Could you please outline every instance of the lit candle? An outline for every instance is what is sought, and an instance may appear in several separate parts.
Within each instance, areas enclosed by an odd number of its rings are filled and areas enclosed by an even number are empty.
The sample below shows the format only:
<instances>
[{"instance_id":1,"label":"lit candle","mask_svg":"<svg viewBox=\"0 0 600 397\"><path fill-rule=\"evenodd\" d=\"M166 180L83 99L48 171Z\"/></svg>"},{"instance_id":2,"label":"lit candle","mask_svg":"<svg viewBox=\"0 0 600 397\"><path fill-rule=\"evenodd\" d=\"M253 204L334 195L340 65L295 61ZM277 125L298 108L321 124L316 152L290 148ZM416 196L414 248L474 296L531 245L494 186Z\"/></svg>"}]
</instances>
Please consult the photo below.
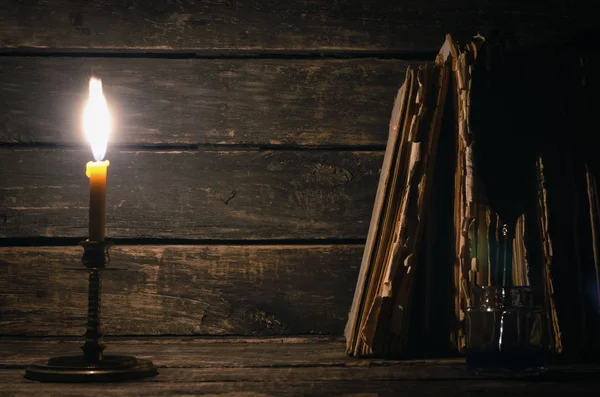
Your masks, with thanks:
<instances>
[{"instance_id":1,"label":"lit candle","mask_svg":"<svg viewBox=\"0 0 600 397\"><path fill-rule=\"evenodd\" d=\"M107 168L109 164L108 160L103 160L106 153L108 138L111 131L111 122L107 104L102 91L102 85L101 80L91 77L89 85L89 97L84 109L83 116L83 128L87 141L90 143L95 161L88 162L86 168L86 174L90 180L89 230L89 241L104 241L105 232L106 212L106 184Z\"/></svg>"}]
</instances>

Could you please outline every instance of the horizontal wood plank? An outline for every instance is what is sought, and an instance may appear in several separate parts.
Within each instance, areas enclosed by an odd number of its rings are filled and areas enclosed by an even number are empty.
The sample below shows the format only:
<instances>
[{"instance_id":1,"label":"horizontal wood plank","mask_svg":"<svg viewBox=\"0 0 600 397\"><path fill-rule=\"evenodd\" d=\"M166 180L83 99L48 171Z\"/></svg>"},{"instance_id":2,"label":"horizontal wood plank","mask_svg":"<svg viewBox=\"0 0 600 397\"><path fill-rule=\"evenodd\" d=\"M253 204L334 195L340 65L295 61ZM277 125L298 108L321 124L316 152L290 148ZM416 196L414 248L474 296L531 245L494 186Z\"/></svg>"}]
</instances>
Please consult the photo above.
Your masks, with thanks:
<instances>
[{"instance_id":1,"label":"horizontal wood plank","mask_svg":"<svg viewBox=\"0 0 600 397\"><path fill-rule=\"evenodd\" d=\"M446 33L452 33L463 41L482 29L501 28L514 31L523 44L538 43L556 35L564 34L594 26L594 2L575 2L560 0L541 5L538 1L471 1L461 2L441 0L383 2L376 0L345 0L332 2L327 0L294 0L282 2L271 0L244 2L225 0L207 2L189 1L126 1L116 2L107 0L49 1L24 2L16 0L7 0L0 3L0 46L6 48L48 48L66 50L85 50L89 49L158 51L173 50L191 52L240 50L244 51L367 50L379 50L399 52L437 51Z\"/></svg>"},{"instance_id":2,"label":"horizontal wood plank","mask_svg":"<svg viewBox=\"0 0 600 397\"><path fill-rule=\"evenodd\" d=\"M362 245L283 246L117 246L111 249L111 268L120 270L103 272L102 320L104 332L117 335L191 335L202 334L215 335L230 334L253 335L320 334L342 335L360 261ZM80 263L82 250L78 247L1 247L0 252L0 335L83 335L87 311L87 272L64 269L84 268Z\"/></svg>"},{"instance_id":3,"label":"horizontal wood plank","mask_svg":"<svg viewBox=\"0 0 600 397\"><path fill-rule=\"evenodd\" d=\"M81 127L82 106L87 98L89 77L93 74L101 78L114 121L111 142L117 144L205 144L329 146L344 145L385 145L390 111L397 90L404 79L406 67L422 63L393 60L360 59L354 60L276 60L144 59L25 57L1 57L0 62L0 143L44 143L83 144L84 139Z\"/></svg>"},{"instance_id":4,"label":"horizontal wood plank","mask_svg":"<svg viewBox=\"0 0 600 397\"><path fill-rule=\"evenodd\" d=\"M93 396L116 395L155 395L184 396L195 395L258 396L396 396L405 394L420 396L470 396L482 394L492 396L516 395L529 396L596 395L600 389L597 365L551 367L546 377L535 379L527 378L511 381L469 376L463 359L405 361L356 359L345 356L343 342L297 343L268 343L256 343L251 339L242 342L220 343L204 339L189 340L173 339L149 341L109 341L107 351L152 359L160 368L158 376L134 382L77 385L69 384L44 384L23 379L23 368L33 361L46 359L55 355L79 354L80 341L18 341L2 339L0 346L0 393L18 396L37 395L54 396L89 395Z\"/></svg>"},{"instance_id":5,"label":"horizontal wood plank","mask_svg":"<svg viewBox=\"0 0 600 397\"><path fill-rule=\"evenodd\" d=\"M174 338L170 337L144 340L106 337L107 352L131 355L143 358L151 358L156 365L162 368L228 368L343 367L363 368L381 366L395 366L398 372L413 369L415 373L426 367L449 368L454 374L444 376L462 377L464 373L455 370L464 365L464 359L459 358L397 361L399 360L359 359L346 356L343 341L339 340L324 341L323 337L307 336L305 337L283 337L277 342L270 338L266 341L262 338L231 339L227 337L211 338L200 337ZM33 361L40 360L50 356L78 354L81 340L41 339L17 340L2 337L0 341L0 367L24 367Z\"/></svg>"},{"instance_id":6,"label":"horizontal wood plank","mask_svg":"<svg viewBox=\"0 0 600 397\"><path fill-rule=\"evenodd\" d=\"M600 391L600 384L595 381L588 381L572 383L548 381L544 382L533 380L512 381L471 379L467 381L441 380L430 382L419 380L363 380L359 378L340 381L331 380L305 381L295 381L293 371L288 380L270 379L263 381L216 382L202 382L186 381L178 382L160 381L161 374L154 380L150 379L130 382L123 382L83 384L51 384L22 380L17 382L9 381L0 385L0 393L12 397L34 396L61 397L79 397L83 395L91 397L120 396L155 396L186 397L192 396L257 397L392 397L401 395L439 397L447 396L460 397L469 397L483 395L487 397L498 397L511 396L530 397L597 396ZM15 380L18 376L16 372L12 371ZM185 374L190 370L181 370Z\"/></svg>"},{"instance_id":7,"label":"horizontal wood plank","mask_svg":"<svg viewBox=\"0 0 600 397\"><path fill-rule=\"evenodd\" d=\"M109 151L107 158L111 161L108 171L107 214L107 237L118 238L253 239L290 239L337 238L360 239L366 235L382 157L380 152L320 151L125 151ZM89 182L85 175L85 165L92 155L86 150L40 149L7 149L0 149L0 237L87 237Z\"/></svg>"},{"instance_id":8,"label":"horizontal wood plank","mask_svg":"<svg viewBox=\"0 0 600 397\"><path fill-rule=\"evenodd\" d=\"M342 367L331 366L321 367L314 367L252 368L200 368L166 368L160 369L160 378L149 379L145 382L171 382L175 383L192 382L261 382L278 380L283 382L338 381L344 381L361 380L366 381L413 380L431 380L436 381L442 379L457 380L461 374L464 379L468 379L465 363L461 363L454 366L411 366L407 365L403 367L396 365L377 366L365 364L365 365ZM0 383L7 382L14 382L22 384L28 384L23 378L23 370L5 369L0 369ZM78 354L75 350L71 354Z\"/></svg>"}]
</instances>

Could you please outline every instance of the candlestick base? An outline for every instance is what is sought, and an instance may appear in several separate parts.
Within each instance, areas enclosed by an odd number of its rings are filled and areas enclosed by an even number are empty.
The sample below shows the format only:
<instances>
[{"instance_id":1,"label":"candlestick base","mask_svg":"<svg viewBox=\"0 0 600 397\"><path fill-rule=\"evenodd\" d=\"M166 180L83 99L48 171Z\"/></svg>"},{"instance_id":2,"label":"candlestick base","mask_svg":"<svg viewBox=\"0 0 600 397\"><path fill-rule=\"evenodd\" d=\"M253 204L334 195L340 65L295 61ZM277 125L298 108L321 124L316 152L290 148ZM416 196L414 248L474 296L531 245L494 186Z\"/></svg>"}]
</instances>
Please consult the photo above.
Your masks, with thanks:
<instances>
[{"instance_id":1,"label":"candlestick base","mask_svg":"<svg viewBox=\"0 0 600 397\"><path fill-rule=\"evenodd\" d=\"M105 271L109 260L108 250L112 243L105 241L86 241L80 244L85 248L82 261L89 275L88 284L88 311L84 345L81 347L84 355L55 357L45 361L41 361L34 363L26 369L25 378L43 382L109 382L149 377L157 375L158 371L151 361L128 356L112 355L104 355L105 346L101 343L103 334L100 325L101 291L101 271Z\"/></svg>"},{"instance_id":2,"label":"candlestick base","mask_svg":"<svg viewBox=\"0 0 600 397\"><path fill-rule=\"evenodd\" d=\"M25 378L43 382L80 382L84 383L97 382L109 382L136 379L154 376L158 374L158 370L150 360L143 359L139 359L129 356L112 356L108 355L96 362L89 362L85 360L83 356L65 356L52 358L46 361L42 361L34 363L26 369Z\"/></svg>"}]
</instances>

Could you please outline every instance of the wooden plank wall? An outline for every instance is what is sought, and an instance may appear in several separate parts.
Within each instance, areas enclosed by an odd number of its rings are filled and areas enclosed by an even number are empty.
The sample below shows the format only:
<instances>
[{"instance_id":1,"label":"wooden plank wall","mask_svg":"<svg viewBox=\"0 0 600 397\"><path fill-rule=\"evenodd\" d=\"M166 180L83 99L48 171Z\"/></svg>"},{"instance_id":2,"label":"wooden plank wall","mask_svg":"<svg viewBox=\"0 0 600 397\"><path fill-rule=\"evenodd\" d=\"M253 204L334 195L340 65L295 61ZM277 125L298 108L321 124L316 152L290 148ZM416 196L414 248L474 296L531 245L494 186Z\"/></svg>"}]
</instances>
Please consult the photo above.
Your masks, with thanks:
<instances>
[{"instance_id":1,"label":"wooden plank wall","mask_svg":"<svg viewBox=\"0 0 600 397\"><path fill-rule=\"evenodd\" d=\"M83 165L91 158L78 124L90 74L101 76L115 120L115 133L109 148L108 235L118 242L112 256L116 271L108 273L104 284L105 332L116 335L240 335L341 334L352 297L386 141L389 112L407 67L431 60L448 32L465 39L482 29L502 28L512 32L522 44L532 46L593 27L593 13L566 0L558 0L542 7L536 1L454 2L443 0L381 2L377 1L210 1L18 1L0 1L0 335L80 335L85 319L85 273L65 269L78 267L81 250L75 244L86 236L87 184Z\"/></svg>"}]
</instances>

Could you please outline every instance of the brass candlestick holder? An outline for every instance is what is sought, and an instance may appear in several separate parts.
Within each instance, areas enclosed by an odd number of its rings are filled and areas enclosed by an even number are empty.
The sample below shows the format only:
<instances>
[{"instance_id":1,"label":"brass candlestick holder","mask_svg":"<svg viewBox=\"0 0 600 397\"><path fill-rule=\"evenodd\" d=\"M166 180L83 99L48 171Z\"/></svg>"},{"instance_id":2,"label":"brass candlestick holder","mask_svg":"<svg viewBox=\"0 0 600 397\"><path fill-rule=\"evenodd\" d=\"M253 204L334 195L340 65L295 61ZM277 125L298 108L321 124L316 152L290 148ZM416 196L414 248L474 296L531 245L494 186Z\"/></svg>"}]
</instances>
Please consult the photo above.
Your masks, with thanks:
<instances>
[{"instance_id":1,"label":"brass candlestick holder","mask_svg":"<svg viewBox=\"0 0 600 397\"><path fill-rule=\"evenodd\" d=\"M83 354L76 356L61 356L34 363L26 369L25 378L45 382L108 382L148 377L158 375L158 370L150 360L136 358L131 356L113 355L104 355L105 346L101 343L102 335L100 327L101 287L101 271L105 270L109 262L108 250L112 244L108 242L100 242L86 241L81 243L84 249L82 261L86 269L73 269L87 271L89 275L87 327L84 336L86 341L82 347Z\"/></svg>"}]
</instances>

